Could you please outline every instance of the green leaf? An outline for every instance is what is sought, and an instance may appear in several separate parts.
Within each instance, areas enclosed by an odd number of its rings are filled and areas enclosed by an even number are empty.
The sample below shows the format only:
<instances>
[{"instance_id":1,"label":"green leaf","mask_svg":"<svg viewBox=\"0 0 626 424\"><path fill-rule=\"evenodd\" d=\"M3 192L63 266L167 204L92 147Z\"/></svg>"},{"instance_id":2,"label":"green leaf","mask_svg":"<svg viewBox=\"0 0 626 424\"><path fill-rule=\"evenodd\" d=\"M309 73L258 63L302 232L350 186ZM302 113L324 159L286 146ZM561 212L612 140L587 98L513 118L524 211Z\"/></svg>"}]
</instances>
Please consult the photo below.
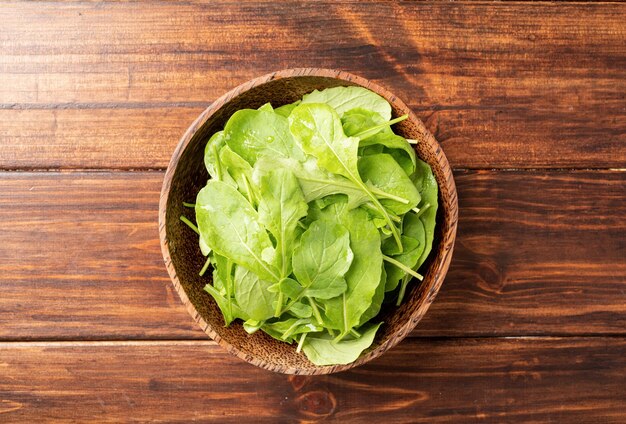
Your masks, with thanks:
<instances>
[{"instance_id":1,"label":"green leaf","mask_svg":"<svg viewBox=\"0 0 626 424\"><path fill-rule=\"evenodd\" d=\"M287 118L295 107L301 103L301 101L300 100L296 101L296 102L284 105L277 108L273 111L276 113Z\"/></svg>"},{"instance_id":2,"label":"green leaf","mask_svg":"<svg viewBox=\"0 0 626 424\"><path fill-rule=\"evenodd\" d=\"M400 166L389 154L378 154L377 155L365 156L361 157L358 163L358 166L362 179L369 182L381 190L394 195L409 200L408 204L403 203L388 199L381 199L380 203L389 210L398 215L402 215L418 205L420 199L420 195L413 183Z\"/></svg>"},{"instance_id":3,"label":"green leaf","mask_svg":"<svg viewBox=\"0 0 626 424\"><path fill-rule=\"evenodd\" d=\"M416 164L416 157L414 149L407 141L406 139L398 135L394 134L390 127L386 126L374 132L365 138L361 137L359 147L362 155L367 155L375 153L389 153L395 158L409 176L414 172ZM379 114L371 111L360 109L353 109L346 113L342 118L342 123L344 131L348 136L355 136L370 129L386 123Z\"/></svg>"},{"instance_id":4,"label":"green leaf","mask_svg":"<svg viewBox=\"0 0 626 424\"><path fill-rule=\"evenodd\" d=\"M424 244L412 237L402 236L403 247L405 248L402 253L389 256L412 269L414 268L423 250ZM388 262L385 263L385 268L387 276L386 282L385 291L391 291L395 289L402 278L407 274L396 266ZM383 244L383 252L386 246Z\"/></svg>"},{"instance_id":5,"label":"green leaf","mask_svg":"<svg viewBox=\"0 0 626 424\"><path fill-rule=\"evenodd\" d=\"M414 148L402 137L392 133L379 132L380 133L361 141L359 145L361 149L373 149L377 146L383 146L384 150L378 152L390 153L399 164L400 164L407 175L411 175L416 170L416 157Z\"/></svg>"},{"instance_id":6,"label":"green leaf","mask_svg":"<svg viewBox=\"0 0 626 424\"><path fill-rule=\"evenodd\" d=\"M249 163L227 146L223 146L219 153L220 164L225 171L232 179L241 193L249 200L251 204L254 204L255 196L251 184L252 172L252 168Z\"/></svg>"},{"instance_id":7,"label":"green leaf","mask_svg":"<svg viewBox=\"0 0 626 424\"><path fill-rule=\"evenodd\" d=\"M249 334L252 334L259 330L263 324L263 323L264 322L251 319L249 319L243 323L243 327L245 331Z\"/></svg>"},{"instance_id":8,"label":"green leaf","mask_svg":"<svg viewBox=\"0 0 626 424\"><path fill-rule=\"evenodd\" d=\"M199 229L202 236L210 248L217 253L232 259L235 263L255 272L258 276L266 280L275 282L279 281L279 271L261 259L262 253L267 250L272 252L274 249L268 235L259 222L257 213L247 200L234 188L225 183L211 179L197 196L195 211Z\"/></svg>"},{"instance_id":9,"label":"green leaf","mask_svg":"<svg viewBox=\"0 0 626 424\"><path fill-rule=\"evenodd\" d=\"M199 246L202 253L205 256L209 255L209 254L211 251L210 247L208 245L201 235L199 237Z\"/></svg>"},{"instance_id":10,"label":"green leaf","mask_svg":"<svg viewBox=\"0 0 626 424\"><path fill-rule=\"evenodd\" d=\"M248 317L254 320L261 321L267 320L273 316L273 303L277 298L276 293L272 293L268 289L271 283L261 279L254 273L241 266L237 266L235 270L233 282L234 282L234 294L236 302Z\"/></svg>"},{"instance_id":11,"label":"green leaf","mask_svg":"<svg viewBox=\"0 0 626 424\"><path fill-rule=\"evenodd\" d=\"M224 132L221 131L214 133L205 146L204 159L205 166L211 178L221 180L221 175L222 175L219 162L219 152L225 144Z\"/></svg>"},{"instance_id":12,"label":"green leaf","mask_svg":"<svg viewBox=\"0 0 626 424\"><path fill-rule=\"evenodd\" d=\"M359 156L365 156L370 155L379 154L384 152L384 146L376 144L374 145L363 147L359 147Z\"/></svg>"},{"instance_id":13,"label":"green leaf","mask_svg":"<svg viewBox=\"0 0 626 424\"><path fill-rule=\"evenodd\" d=\"M272 106L269 102L266 103L262 105L262 106L258 108L258 110L263 111L269 112L273 112L274 110Z\"/></svg>"},{"instance_id":14,"label":"green leaf","mask_svg":"<svg viewBox=\"0 0 626 424\"><path fill-rule=\"evenodd\" d=\"M385 263L382 268L381 273L380 281L377 287L373 297L372 302L368 308L363 314L360 319L359 325L364 324L379 314L384 299L387 276L385 269Z\"/></svg>"},{"instance_id":15,"label":"green leaf","mask_svg":"<svg viewBox=\"0 0 626 424\"><path fill-rule=\"evenodd\" d=\"M376 227L368 217L368 213L361 209L347 210L346 203L334 203L321 211L311 210L309 214L312 219L322 219L332 222L338 222L348 229L350 236L350 247L354 256L350 267L345 276L347 287L346 292L337 297L324 301L328 327L340 330L345 335L355 326L359 324L361 316L369 308L380 281L382 266L381 239Z\"/></svg>"},{"instance_id":16,"label":"green leaf","mask_svg":"<svg viewBox=\"0 0 626 424\"><path fill-rule=\"evenodd\" d=\"M320 366L343 364L348 364L357 360L363 351L371 346L377 331L381 324L377 324L366 329L359 338L342 340L338 342L333 341L331 336L325 335L309 335L303 344L303 349L308 359L314 364Z\"/></svg>"},{"instance_id":17,"label":"green leaf","mask_svg":"<svg viewBox=\"0 0 626 424\"><path fill-rule=\"evenodd\" d=\"M255 177L261 197L258 210L259 220L273 235L276 241L277 259L277 266L280 271L281 278L287 277L291 272L291 257L294 243L297 233L298 221L307 214L308 207L297 179L289 169L277 168L261 173L255 167Z\"/></svg>"},{"instance_id":18,"label":"green leaf","mask_svg":"<svg viewBox=\"0 0 626 424\"><path fill-rule=\"evenodd\" d=\"M387 211L361 179L358 169L357 162L358 139L345 136L337 113L329 106L322 104L303 104L294 109L289 118L291 132L301 145L304 152L317 158L318 165L330 172L344 176L364 191L370 198L388 224L398 245L401 246L399 232L395 228Z\"/></svg>"},{"instance_id":19,"label":"green leaf","mask_svg":"<svg viewBox=\"0 0 626 424\"><path fill-rule=\"evenodd\" d=\"M339 117L335 111L327 105L321 104L303 104L294 109L289 117L290 131L299 142L304 152L317 158L318 165L328 171L345 177L354 182L360 181L357 166L358 139L345 136Z\"/></svg>"},{"instance_id":20,"label":"green leaf","mask_svg":"<svg viewBox=\"0 0 626 424\"><path fill-rule=\"evenodd\" d=\"M350 247L350 235L345 227L339 224L322 220L318 220L313 222L301 236L300 243L293 252L293 272L304 289L304 295L321 299L328 299L337 296L346 291L347 287L344 276L350 267L353 257Z\"/></svg>"},{"instance_id":21,"label":"green leaf","mask_svg":"<svg viewBox=\"0 0 626 424\"><path fill-rule=\"evenodd\" d=\"M239 318L245 320L247 320L246 314L234 303L228 301L228 299L213 286L208 283L204 288L206 292L210 294L218 305L224 316L225 322L225 326L228 326L234 319ZM230 309L232 313L227 315L224 311L229 311Z\"/></svg>"},{"instance_id":22,"label":"green leaf","mask_svg":"<svg viewBox=\"0 0 626 424\"><path fill-rule=\"evenodd\" d=\"M263 156L293 158L304 161L304 155L289 132L289 124L286 118L276 113L263 110L243 109L234 113L227 123L224 130L224 138L229 147L253 166L258 158Z\"/></svg>"},{"instance_id":23,"label":"green leaf","mask_svg":"<svg viewBox=\"0 0 626 424\"><path fill-rule=\"evenodd\" d=\"M383 97L365 88L361 87L352 86L350 87L336 87L327 89L320 91L316 90L303 96L302 103L324 103L335 109L340 116L352 109L359 108L375 112L379 114L383 119L387 121L391 119L391 106Z\"/></svg>"},{"instance_id":24,"label":"green leaf","mask_svg":"<svg viewBox=\"0 0 626 424\"><path fill-rule=\"evenodd\" d=\"M291 341L296 335L304 333L319 332L323 330L323 328L313 323L310 319L304 318L290 318L270 323L266 322L262 327L263 331L267 332L271 336L279 340L286 340ZM286 332L290 336L284 339L283 336Z\"/></svg>"},{"instance_id":25,"label":"green leaf","mask_svg":"<svg viewBox=\"0 0 626 424\"><path fill-rule=\"evenodd\" d=\"M281 292L289 298L294 299L299 299L301 296L303 291L302 287L296 280L289 278L284 278L277 284L275 289L270 290L277 292Z\"/></svg>"},{"instance_id":26,"label":"green leaf","mask_svg":"<svg viewBox=\"0 0 626 424\"><path fill-rule=\"evenodd\" d=\"M342 125L344 132L347 136L355 136L369 129L377 126L385 122L385 120L379 113L361 108L356 108L350 110L343 114L341 118ZM390 134L394 134L389 126L380 128L375 134L382 132Z\"/></svg>"},{"instance_id":27,"label":"green leaf","mask_svg":"<svg viewBox=\"0 0 626 424\"><path fill-rule=\"evenodd\" d=\"M420 213L419 219L422 221L425 233L425 248L417 263L417 267L421 266L426 260L432 248L434 237L434 233L436 222L436 215L438 207L438 185L431 169L429 165L421 160L418 160L416 174L420 177L415 177L414 181L417 188L421 195L421 201L417 208L426 210Z\"/></svg>"},{"instance_id":28,"label":"green leaf","mask_svg":"<svg viewBox=\"0 0 626 424\"><path fill-rule=\"evenodd\" d=\"M359 187L344 177L335 175L323 170L318 167L315 158L309 157L305 162L301 162L291 159L284 159L262 158L255 164L255 168L263 169L264 171L281 167L291 170L297 178L307 203L320 198L334 194L343 194L348 195L349 208L355 208L370 200L370 197Z\"/></svg>"},{"instance_id":29,"label":"green leaf","mask_svg":"<svg viewBox=\"0 0 626 424\"><path fill-rule=\"evenodd\" d=\"M300 300L290 305L289 312L295 316L301 318L310 318L313 314L313 310L311 306L305 303L301 300Z\"/></svg>"}]
</instances>

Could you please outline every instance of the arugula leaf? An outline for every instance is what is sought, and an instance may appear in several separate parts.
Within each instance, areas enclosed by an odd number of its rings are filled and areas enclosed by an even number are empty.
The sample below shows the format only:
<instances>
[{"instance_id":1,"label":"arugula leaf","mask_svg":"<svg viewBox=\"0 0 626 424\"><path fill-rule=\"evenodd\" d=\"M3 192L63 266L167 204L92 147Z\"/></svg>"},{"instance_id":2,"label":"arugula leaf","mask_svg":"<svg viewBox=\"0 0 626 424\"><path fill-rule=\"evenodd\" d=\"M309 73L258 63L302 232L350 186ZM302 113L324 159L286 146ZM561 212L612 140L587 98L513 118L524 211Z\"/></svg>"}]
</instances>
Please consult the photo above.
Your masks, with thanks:
<instances>
[{"instance_id":1,"label":"arugula leaf","mask_svg":"<svg viewBox=\"0 0 626 424\"><path fill-rule=\"evenodd\" d=\"M360 133L362 133L385 122L385 120L379 113L361 108L355 108L348 111L342 115L341 120L344 133L348 136L355 136ZM379 129L373 134L370 137L380 132L388 134L394 134L390 127L386 126Z\"/></svg>"},{"instance_id":2,"label":"arugula leaf","mask_svg":"<svg viewBox=\"0 0 626 424\"><path fill-rule=\"evenodd\" d=\"M295 107L301 103L300 99L298 101L278 107L273 111L276 113L287 118Z\"/></svg>"},{"instance_id":3,"label":"arugula leaf","mask_svg":"<svg viewBox=\"0 0 626 424\"><path fill-rule=\"evenodd\" d=\"M259 157L266 156L292 158L299 160L304 160L304 155L289 132L289 124L286 118L278 114L264 110L243 109L234 113L227 123L224 129L224 138L227 145L249 163L253 165Z\"/></svg>"},{"instance_id":4,"label":"arugula leaf","mask_svg":"<svg viewBox=\"0 0 626 424\"><path fill-rule=\"evenodd\" d=\"M377 316L380 311L384 298L386 290L385 288L386 286L387 276L385 268L386 263L382 266L380 281L373 296L372 301L368 309L364 312L360 318L359 325L364 324L376 316Z\"/></svg>"},{"instance_id":5,"label":"arugula leaf","mask_svg":"<svg viewBox=\"0 0 626 424\"><path fill-rule=\"evenodd\" d=\"M205 167L212 179L222 180L222 171L220 167L219 158L218 153L225 144L224 131L218 131L210 138L205 147L204 158Z\"/></svg>"},{"instance_id":6,"label":"arugula leaf","mask_svg":"<svg viewBox=\"0 0 626 424\"><path fill-rule=\"evenodd\" d=\"M255 204L256 196L253 190L251 182L252 174L252 168L249 163L227 146L223 146L219 152L219 157L220 165L224 168L225 172L224 175L230 175L231 179L235 184L234 184L253 206Z\"/></svg>"},{"instance_id":7,"label":"arugula leaf","mask_svg":"<svg viewBox=\"0 0 626 424\"><path fill-rule=\"evenodd\" d=\"M361 137L359 145L361 154L390 153L402 167L409 176L414 172L416 164L416 158L414 149L404 138L393 133L389 126L385 126L374 131L366 137ZM386 122L378 113L359 108L348 111L341 117L343 129L346 135L353 136L368 132L369 129L378 127Z\"/></svg>"},{"instance_id":8,"label":"arugula leaf","mask_svg":"<svg viewBox=\"0 0 626 424\"><path fill-rule=\"evenodd\" d=\"M347 339L337 342L333 341L331 336L325 335L311 335L306 338L303 349L309 360L316 365L321 366L339 364L348 364L355 361L359 357L361 353L371 345L373 341L380 324L370 326L362 333L361 337L353 339Z\"/></svg>"},{"instance_id":9,"label":"arugula leaf","mask_svg":"<svg viewBox=\"0 0 626 424\"><path fill-rule=\"evenodd\" d=\"M350 246L350 235L345 227L339 224L327 221L318 220L313 222L301 236L300 243L293 252L293 272L302 286L304 295L321 299L329 299L339 295L348 289L343 277L348 270L352 262L353 256Z\"/></svg>"},{"instance_id":10,"label":"arugula leaf","mask_svg":"<svg viewBox=\"0 0 626 424\"><path fill-rule=\"evenodd\" d=\"M276 168L264 173L256 172L255 178L261 197L258 210L259 220L272 234L276 240L277 260L277 267L280 271L280 277L285 278L291 274L291 254L297 233L298 221L306 215L308 207L297 179L290 170L282 168Z\"/></svg>"},{"instance_id":11,"label":"arugula leaf","mask_svg":"<svg viewBox=\"0 0 626 424\"><path fill-rule=\"evenodd\" d=\"M289 306L288 312L293 315L300 318L310 318L313 314L313 310L311 306L302 300L299 300L294 303L291 303Z\"/></svg>"},{"instance_id":12,"label":"arugula leaf","mask_svg":"<svg viewBox=\"0 0 626 424\"><path fill-rule=\"evenodd\" d=\"M257 109L261 111L273 112L274 110L270 102L263 104L262 106Z\"/></svg>"},{"instance_id":13,"label":"arugula leaf","mask_svg":"<svg viewBox=\"0 0 626 424\"><path fill-rule=\"evenodd\" d=\"M264 279L270 281L279 281L279 272L274 267L261 259L264 251L273 251L274 249L268 235L258 222L258 214L246 199L237 190L225 183L212 179L198 194L195 208L198 225L201 234L211 249L221 255L231 258L234 262L251 270Z\"/></svg>"},{"instance_id":14,"label":"arugula leaf","mask_svg":"<svg viewBox=\"0 0 626 424\"><path fill-rule=\"evenodd\" d=\"M288 318L288 319L272 322L266 322L262 327L263 330L275 338L289 341L293 340L294 336L300 334L304 333L319 332L323 330L323 327L317 325L309 319L303 318Z\"/></svg>"},{"instance_id":15,"label":"arugula leaf","mask_svg":"<svg viewBox=\"0 0 626 424\"><path fill-rule=\"evenodd\" d=\"M206 242L200 234L199 239L199 246L201 251L204 256L208 256L210 254L211 250L207 243Z\"/></svg>"},{"instance_id":16,"label":"arugula leaf","mask_svg":"<svg viewBox=\"0 0 626 424\"><path fill-rule=\"evenodd\" d=\"M235 318L248 319L246 315L237 304L232 297L232 267L228 266L228 259L213 253L212 261L214 266L213 275L213 285L207 284L203 289L211 295L224 315L224 325L228 326Z\"/></svg>"},{"instance_id":17,"label":"arugula leaf","mask_svg":"<svg viewBox=\"0 0 626 424\"><path fill-rule=\"evenodd\" d=\"M241 266L236 266L233 279L234 285L234 294L236 302L248 317L254 320L261 321L267 320L273 316L273 302L277 300L277 295L267 290L271 283L261 279L254 273Z\"/></svg>"},{"instance_id":18,"label":"arugula leaf","mask_svg":"<svg viewBox=\"0 0 626 424\"><path fill-rule=\"evenodd\" d=\"M350 86L352 87L337 87L326 89L322 91L316 90L303 96L302 103L324 103L335 109L340 116L352 109L359 108L364 109L378 113L383 119L387 121L391 119L391 106L383 97L369 90L362 87Z\"/></svg>"},{"instance_id":19,"label":"arugula leaf","mask_svg":"<svg viewBox=\"0 0 626 424\"><path fill-rule=\"evenodd\" d=\"M360 141L360 148L368 148L372 149L376 146L383 146L384 149L377 152L382 153L390 153L402 167L408 175L412 175L416 168L416 157L414 149L403 137L393 134L386 133L382 132L368 138Z\"/></svg>"},{"instance_id":20,"label":"arugula leaf","mask_svg":"<svg viewBox=\"0 0 626 424\"><path fill-rule=\"evenodd\" d=\"M368 195L346 178L329 173L317 167L315 158L310 158L303 162L299 162L295 160L279 158L275 159L269 158L261 158L255 165L255 169L260 169L264 172L277 167L282 167L291 170L297 178L307 203L326 196L334 194L344 194L348 196L350 208L355 208L370 200Z\"/></svg>"},{"instance_id":21,"label":"arugula leaf","mask_svg":"<svg viewBox=\"0 0 626 424\"><path fill-rule=\"evenodd\" d=\"M342 335L348 334L351 329L359 324L360 318L370 305L380 282L382 266L381 239L377 229L368 216L367 212L361 209L347 210L346 203L335 203L320 211L312 209L309 214L312 219L321 219L333 222L338 222L349 230L350 236L350 247L354 255L351 266L345 275L347 290L340 296L324 301L328 327L340 330Z\"/></svg>"},{"instance_id":22,"label":"arugula leaf","mask_svg":"<svg viewBox=\"0 0 626 424\"><path fill-rule=\"evenodd\" d=\"M436 215L438 207L438 186L430 166L422 160L417 161L419 173L416 170L416 174L422 177L416 177L414 180L422 198L418 207L421 212L419 218L423 223L425 234L425 248L417 263L417 267L421 266L425 261L432 248L434 236L434 231L436 223Z\"/></svg>"},{"instance_id":23,"label":"arugula leaf","mask_svg":"<svg viewBox=\"0 0 626 424\"><path fill-rule=\"evenodd\" d=\"M380 203L389 210L398 215L402 215L418 205L420 199L420 195L413 183L400 166L390 155L386 154L376 154L359 158L358 167L362 179L370 182L381 190L405 199L409 200L409 203L403 203L388 199L381 199Z\"/></svg>"},{"instance_id":24,"label":"arugula leaf","mask_svg":"<svg viewBox=\"0 0 626 424\"><path fill-rule=\"evenodd\" d=\"M379 210L383 217L387 222L397 244L401 248L400 236L389 216L387 211L367 186L362 181L358 171L357 162L358 139L353 137L346 137L343 131L340 120L336 112L329 105L319 104L303 104L294 109L289 117L290 129L295 138L299 141L302 148L306 153L316 157L319 165L330 172L344 176L358 186L370 197L371 201Z\"/></svg>"}]
</instances>

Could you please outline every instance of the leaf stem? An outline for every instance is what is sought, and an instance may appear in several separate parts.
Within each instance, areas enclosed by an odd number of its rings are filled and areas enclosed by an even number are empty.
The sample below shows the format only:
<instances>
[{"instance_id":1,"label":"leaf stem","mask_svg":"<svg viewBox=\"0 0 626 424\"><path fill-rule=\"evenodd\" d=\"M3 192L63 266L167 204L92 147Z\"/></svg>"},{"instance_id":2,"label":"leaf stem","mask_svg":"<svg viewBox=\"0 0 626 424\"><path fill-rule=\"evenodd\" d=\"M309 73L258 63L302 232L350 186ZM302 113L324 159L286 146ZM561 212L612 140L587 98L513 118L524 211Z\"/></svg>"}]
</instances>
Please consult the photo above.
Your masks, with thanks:
<instances>
[{"instance_id":1,"label":"leaf stem","mask_svg":"<svg viewBox=\"0 0 626 424\"><path fill-rule=\"evenodd\" d=\"M396 301L396 306L400 306L402 302L403 298L405 294L408 283L411 280L406 276L405 276L402 281L398 296L397 303Z\"/></svg>"},{"instance_id":2,"label":"leaf stem","mask_svg":"<svg viewBox=\"0 0 626 424\"><path fill-rule=\"evenodd\" d=\"M379 212L378 208L377 208L372 205L368 203L365 203L361 206L363 206L370 210L375 212ZM390 214L390 217L394 222L401 223L402 221L399 217L394 214Z\"/></svg>"},{"instance_id":3,"label":"leaf stem","mask_svg":"<svg viewBox=\"0 0 626 424\"><path fill-rule=\"evenodd\" d=\"M298 353L300 353L308 333L306 331L304 334L303 332L298 343L298 345L296 351Z\"/></svg>"},{"instance_id":4,"label":"leaf stem","mask_svg":"<svg viewBox=\"0 0 626 424\"><path fill-rule=\"evenodd\" d=\"M346 333L340 333L334 340L333 338L333 343L335 343L339 342L345 337Z\"/></svg>"},{"instance_id":5,"label":"leaf stem","mask_svg":"<svg viewBox=\"0 0 626 424\"><path fill-rule=\"evenodd\" d=\"M350 330L350 334L357 338L361 337L361 335L358 331L353 328Z\"/></svg>"},{"instance_id":6,"label":"leaf stem","mask_svg":"<svg viewBox=\"0 0 626 424\"><path fill-rule=\"evenodd\" d=\"M392 125L402 121L408 118L408 113L399 117L381 124L377 125L366 130L360 132L353 136L362 140L367 138L377 133L381 129Z\"/></svg>"},{"instance_id":7,"label":"leaf stem","mask_svg":"<svg viewBox=\"0 0 626 424\"><path fill-rule=\"evenodd\" d=\"M406 273L411 275L421 281L423 280L423 276L405 265L395 259L385 255L383 255L383 260L384 260L394 265Z\"/></svg>"},{"instance_id":8,"label":"leaf stem","mask_svg":"<svg viewBox=\"0 0 626 424\"><path fill-rule=\"evenodd\" d=\"M282 305L284 301L284 296L283 292L279 292L278 298L274 314L275 317L280 317L284 312L281 311Z\"/></svg>"},{"instance_id":9,"label":"leaf stem","mask_svg":"<svg viewBox=\"0 0 626 424\"><path fill-rule=\"evenodd\" d=\"M386 209L363 182L355 178L354 180L369 197L377 208L382 214L390 229L398 247L400 252L402 252L403 248L398 230L393 223Z\"/></svg>"},{"instance_id":10,"label":"leaf stem","mask_svg":"<svg viewBox=\"0 0 626 424\"><path fill-rule=\"evenodd\" d=\"M196 234L200 235L200 233L198 227L194 224L187 218L185 216L181 215L180 218L180 220L192 229Z\"/></svg>"},{"instance_id":11,"label":"leaf stem","mask_svg":"<svg viewBox=\"0 0 626 424\"><path fill-rule=\"evenodd\" d=\"M226 268L227 276L226 274L227 279L226 284L228 308L229 310L229 316L231 317L233 316L232 309L232 298L233 294L232 277L233 262L229 259L227 259Z\"/></svg>"},{"instance_id":12,"label":"leaf stem","mask_svg":"<svg viewBox=\"0 0 626 424\"><path fill-rule=\"evenodd\" d=\"M302 298L302 294L301 294L286 305L284 309L282 310L278 316L280 316L285 313L296 303Z\"/></svg>"},{"instance_id":13,"label":"leaf stem","mask_svg":"<svg viewBox=\"0 0 626 424\"><path fill-rule=\"evenodd\" d=\"M183 206L191 208L195 208L195 203L182 202Z\"/></svg>"},{"instance_id":14,"label":"leaf stem","mask_svg":"<svg viewBox=\"0 0 626 424\"><path fill-rule=\"evenodd\" d=\"M323 321L316 303L314 299L309 296L307 296L307 298L313 310L313 313L318 323L322 326L323 326Z\"/></svg>"},{"instance_id":15,"label":"leaf stem","mask_svg":"<svg viewBox=\"0 0 626 424\"><path fill-rule=\"evenodd\" d=\"M281 338L284 340L288 337L292 335L299 325L301 325L307 321L303 319L300 319L296 321L282 334Z\"/></svg>"},{"instance_id":16,"label":"leaf stem","mask_svg":"<svg viewBox=\"0 0 626 424\"><path fill-rule=\"evenodd\" d=\"M416 212L416 217L419 218L426 210L430 208L430 203L426 203L423 207Z\"/></svg>"},{"instance_id":17,"label":"leaf stem","mask_svg":"<svg viewBox=\"0 0 626 424\"><path fill-rule=\"evenodd\" d=\"M205 263L201 269L199 273L199 276L203 276L207 270L210 263L210 257L207 257L207 259Z\"/></svg>"},{"instance_id":18,"label":"leaf stem","mask_svg":"<svg viewBox=\"0 0 626 424\"><path fill-rule=\"evenodd\" d=\"M253 195L251 187L249 182L248 179L244 173L243 178L244 184L246 188L247 195L249 203L254 207L255 203L254 200L255 200Z\"/></svg>"},{"instance_id":19,"label":"leaf stem","mask_svg":"<svg viewBox=\"0 0 626 424\"><path fill-rule=\"evenodd\" d=\"M383 191L374 187L370 187L370 189L373 193L379 197L397 201L404 204L409 204L410 202L409 200Z\"/></svg>"},{"instance_id":20,"label":"leaf stem","mask_svg":"<svg viewBox=\"0 0 626 424\"><path fill-rule=\"evenodd\" d=\"M330 180L307 177L308 176L298 175L297 178L304 181L318 183L322 183L334 186L349 188L354 188L355 184L349 180L345 182L334 180ZM379 197L394 200L400 202L404 204L408 204L411 202L406 199L383 191L375 187L369 187L370 191L375 194Z\"/></svg>"}]
</instances>

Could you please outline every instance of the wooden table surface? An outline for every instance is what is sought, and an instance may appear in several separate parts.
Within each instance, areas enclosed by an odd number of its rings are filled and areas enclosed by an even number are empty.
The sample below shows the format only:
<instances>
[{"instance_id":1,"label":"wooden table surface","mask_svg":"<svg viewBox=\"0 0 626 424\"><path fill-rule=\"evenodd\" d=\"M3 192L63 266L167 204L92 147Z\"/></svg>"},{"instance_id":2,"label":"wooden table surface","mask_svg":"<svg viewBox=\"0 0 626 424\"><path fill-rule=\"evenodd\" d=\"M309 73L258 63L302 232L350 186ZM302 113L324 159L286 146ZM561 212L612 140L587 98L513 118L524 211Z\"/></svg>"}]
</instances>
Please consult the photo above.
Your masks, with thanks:
<instances>
[{"instance_id":1,"label":"wooden table surface","mask_svg":"<svg viewBox=\"0 0 626 424\"><path fill-rule=\"evenodd\" d=\"M481 422L626 423L626 4L609 2L321 1L108 2L84 1L0 2L0 422L97 421L333 422ZM320 377L285 376L258 369L230 356L195 326L171 286L160 254L156 210L165 166L182 132L207 105L230 88L254 77L289 66L338 68L375 80L407 101L438 139L453 166L459 194L459 230L452 265L438 298L412 335L381 358L349 372Z\"/></svg>"}]
</instances>

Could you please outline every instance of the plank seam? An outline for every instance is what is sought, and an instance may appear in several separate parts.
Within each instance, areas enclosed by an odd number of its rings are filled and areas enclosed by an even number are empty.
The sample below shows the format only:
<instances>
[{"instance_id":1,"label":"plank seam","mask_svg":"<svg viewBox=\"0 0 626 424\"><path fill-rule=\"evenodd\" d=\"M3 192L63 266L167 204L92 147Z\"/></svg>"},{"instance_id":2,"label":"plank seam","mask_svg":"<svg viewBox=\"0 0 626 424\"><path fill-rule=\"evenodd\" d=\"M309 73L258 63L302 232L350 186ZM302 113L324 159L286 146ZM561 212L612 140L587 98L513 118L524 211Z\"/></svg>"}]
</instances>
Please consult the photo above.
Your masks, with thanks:
<instances>
[{"instance_id":1,"label":"plank seam","mask_svg":"<svg viewBox=\"0 0 626 424\"><path fill-rule=\"evenodd\" d=\"M40 338L31 340L18 338L12 339L0 339L0 346L14 344L22 344L32 346L39 344L48 344L52 343L65 344L91 344L96 345L100 344L104 345L109 344L173 344L209 344L218 346L216 342L209 337L195 339L191 338L166 338L162 339L154 338L139 339L121 338L117 339L97 338L91 339L87 338L83 339L76 339ZM496 339L507 340L543 340L586 339L626 339L626 334L620 333L576 334L554 333L556 334L542 335L535 334L523 335L465 335L443 336L431 336L409 335L406 339L429 341L464 340L492 340Z\"/></svg>"},{"instance_id":2,"label":"plank seam","mask_svg":"<svg viewBox=\"0 0 626 424\"><path fill-rule=\"evenodd\" d=\"M5 173L52 173L67 174L90 173L96 174L117 173L126 173L130 174L137 173L162 173L166 171L167 167L120 167L102 168L98 167L90 168L77 168L33 167L4 167L0 165L0 174ZM606 172L615 172L619 173L626 172L626 168L598 167L563 167L553 168L549 167L521 168L467 167L461 168L452 168L452 171L458 173L479 171L502 172Z\"/></svg>"}]
</instances>

